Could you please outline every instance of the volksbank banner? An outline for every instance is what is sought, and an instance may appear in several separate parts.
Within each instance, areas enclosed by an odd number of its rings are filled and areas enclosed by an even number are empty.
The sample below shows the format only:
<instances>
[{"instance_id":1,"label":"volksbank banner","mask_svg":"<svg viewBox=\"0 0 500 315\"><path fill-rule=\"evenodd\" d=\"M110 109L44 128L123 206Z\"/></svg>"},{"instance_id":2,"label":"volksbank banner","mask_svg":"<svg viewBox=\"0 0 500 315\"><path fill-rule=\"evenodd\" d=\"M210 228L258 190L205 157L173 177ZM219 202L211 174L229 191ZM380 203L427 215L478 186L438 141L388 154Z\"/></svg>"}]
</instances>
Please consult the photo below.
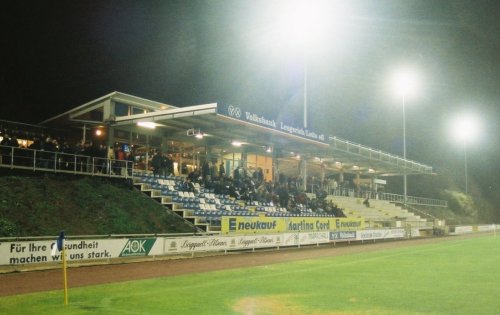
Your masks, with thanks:
<instances>
[{"instance_id":1,"label":"volksbank banner","mask_svg":"<svg viewBox=\"0 0 500 315\"><path fill-rule=\"evenodd\" d=\"M356 231L336 231L334 232L330 232L330 240L337 241L343 241L356 240Z\"/></svg>"},{"instance_id":2,"label":"volksbank banner","mask_svg":"<svg viewBox=\"0 0 500 315\"><path fill-rule=\"evenodd\" d=\"M297 217L251 217L237 216L233 217L227 216L223 216L221 224L221 232L226 234L233 233L249 234L262 233L304 232L327 232L331 230L355 230L364 228L364 220L360 218L317 218L313 217L309 218Z\"/></svg>"},{"instance_id":3,"label":"volksbank banner","mask_svg":"<svg viewBox=\"0 0 500 315\"><path fill-rule=\"evenodd\" d=\"M272 119L237 106L227 104L217 103L217 114L254 124L263 127L283 132L306 139L326 143L328 137L323 133L316 132L306 128L298 127L276 119Z\"/></svg>"}]
</instances>

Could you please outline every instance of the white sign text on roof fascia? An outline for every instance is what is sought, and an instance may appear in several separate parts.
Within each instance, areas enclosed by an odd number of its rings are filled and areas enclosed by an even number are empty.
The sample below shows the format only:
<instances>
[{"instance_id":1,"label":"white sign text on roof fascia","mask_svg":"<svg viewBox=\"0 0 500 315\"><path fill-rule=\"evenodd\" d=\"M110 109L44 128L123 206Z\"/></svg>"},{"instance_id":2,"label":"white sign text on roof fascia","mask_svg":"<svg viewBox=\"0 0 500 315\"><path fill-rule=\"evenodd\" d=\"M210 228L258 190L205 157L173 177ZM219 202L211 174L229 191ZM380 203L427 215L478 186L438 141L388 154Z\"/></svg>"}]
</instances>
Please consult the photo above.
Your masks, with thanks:
<instances>
[{"instance_id":1,"label":"white sign text on roof fascia","mask_svg":"<svg viewBox=\"0 0 500 315\"><path fill-rule=\"evenodd\" d=\"M220 103L221 106L217 108L219 113L236 119L246 121L262 126L285 132L292 135L314 140L316 141L325 142L327 137L323 134L317 133L306 128L298 127L287 124L283 122L268 118L262 115L257 114L249 111L244 111L240 108L236 106L230 105L226 107Z\"/></svg>"}]
</instances>

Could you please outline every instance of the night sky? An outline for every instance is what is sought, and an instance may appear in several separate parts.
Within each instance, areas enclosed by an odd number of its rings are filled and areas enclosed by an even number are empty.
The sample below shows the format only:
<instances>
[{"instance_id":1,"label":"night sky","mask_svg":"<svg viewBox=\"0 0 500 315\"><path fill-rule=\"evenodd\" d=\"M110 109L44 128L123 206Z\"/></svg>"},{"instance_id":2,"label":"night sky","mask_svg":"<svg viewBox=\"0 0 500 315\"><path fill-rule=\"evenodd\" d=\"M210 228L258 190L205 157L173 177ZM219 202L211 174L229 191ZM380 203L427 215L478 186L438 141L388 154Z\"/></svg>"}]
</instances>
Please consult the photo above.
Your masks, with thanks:
<instances>
[{"instance_id":1,"label":"night sky","mask_svg":"<svg viewBox=\"0 0 500 315\"><path fill-rule=\"evenodd\" d=\"M2 66L0 72L0 119L36 123L111 92L118 91L178 106L226 102L275 118L281 117L302 124L302 98L304 50L292 48L273 37L273 26L282 14L283 1L81 1L4 1L1 9L2 37ZM500 91L500 1L329 1L334 8L325 9L332 24L321 37L321 41L307 48L309 126L315 130L324 130L333 135L402 156L402 102L389 89L391 72L402 65L410 65L420 73L421 81L418 92L406 102L407 158L434 166L439 173L440 167L457 167L457 172L463 172L463 147L452 139L448 131L449 121L461 111L473 111L481 121L481 135L467 146L469 166L476 179L490 190L498 189Z\"/></svg>"}]
</instances>

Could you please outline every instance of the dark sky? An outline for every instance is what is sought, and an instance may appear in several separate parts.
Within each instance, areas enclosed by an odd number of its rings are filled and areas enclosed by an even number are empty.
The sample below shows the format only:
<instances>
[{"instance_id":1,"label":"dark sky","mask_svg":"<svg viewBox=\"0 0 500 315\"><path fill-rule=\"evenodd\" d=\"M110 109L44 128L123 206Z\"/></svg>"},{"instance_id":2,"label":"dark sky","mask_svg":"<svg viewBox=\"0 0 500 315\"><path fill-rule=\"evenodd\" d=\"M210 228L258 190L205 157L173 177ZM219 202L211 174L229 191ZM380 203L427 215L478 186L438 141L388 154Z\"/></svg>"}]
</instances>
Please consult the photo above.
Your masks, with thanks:
<instances>
[{"instance_id":1,"label":"dark sky","mask_svg":"<svg viewBox=\"0 0 500 315\"><path fill-rule=\"evenodd\" d=\"M3 1L1 10L2 36L2 66L0 72L0 119L36 123L113 91L118 91L178 106L202 104L217 101L231 103L272 117L285 117L301 126L302 114L303 55L299 50L283 49L283 44L270 37L273 23L281 17L283 1L238 1L234 0L176 1ZM474 111L482 122L482 135L467 147L472 171L498 177L500 90L500 1L400 1L368 1L336 1L335 8L325 9L334 26L321 35L321 43L308 48L309 127L328 131L333 135L396 154L402 155L402 102L389 92L390 73L399 66L409 64L420 72L422 80L418 93L406 102L407 157L438 168L451 162L461 166L463 155L460 146L450 138L447 128L450 120L462 110Z\"/></svg>"}]
</instances>

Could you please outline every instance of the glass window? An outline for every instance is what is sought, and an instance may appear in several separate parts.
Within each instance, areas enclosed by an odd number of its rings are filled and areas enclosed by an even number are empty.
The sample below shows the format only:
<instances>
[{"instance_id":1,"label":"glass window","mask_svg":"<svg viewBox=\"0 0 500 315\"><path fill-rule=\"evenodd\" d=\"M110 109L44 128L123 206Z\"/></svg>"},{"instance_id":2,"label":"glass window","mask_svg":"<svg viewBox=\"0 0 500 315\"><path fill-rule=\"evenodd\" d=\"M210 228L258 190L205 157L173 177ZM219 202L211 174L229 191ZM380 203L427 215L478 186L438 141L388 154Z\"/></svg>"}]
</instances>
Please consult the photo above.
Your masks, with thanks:
<instances>
[{"instance_id":1,"label":"glass window","mask_svg":"<svg viewBox=\"0 0 500 315\"><path fill-rule=\"evenodd\" d=\"M115 106L115 116L119 117L120 116L128 116L129 112L129 106L125 104L120 103L116 103Z\"/></svg>"},{"instance_id":2,"label":"glass window","mask_svg":"<svg viewBox=\"0 0 500 315\"><path fill-rule=\"evenodd\" d=\"M134 107L132 107L132 115L139 114L147 113L146 112L146 110L140 108Z\"/></svg>"}]
</instances>

